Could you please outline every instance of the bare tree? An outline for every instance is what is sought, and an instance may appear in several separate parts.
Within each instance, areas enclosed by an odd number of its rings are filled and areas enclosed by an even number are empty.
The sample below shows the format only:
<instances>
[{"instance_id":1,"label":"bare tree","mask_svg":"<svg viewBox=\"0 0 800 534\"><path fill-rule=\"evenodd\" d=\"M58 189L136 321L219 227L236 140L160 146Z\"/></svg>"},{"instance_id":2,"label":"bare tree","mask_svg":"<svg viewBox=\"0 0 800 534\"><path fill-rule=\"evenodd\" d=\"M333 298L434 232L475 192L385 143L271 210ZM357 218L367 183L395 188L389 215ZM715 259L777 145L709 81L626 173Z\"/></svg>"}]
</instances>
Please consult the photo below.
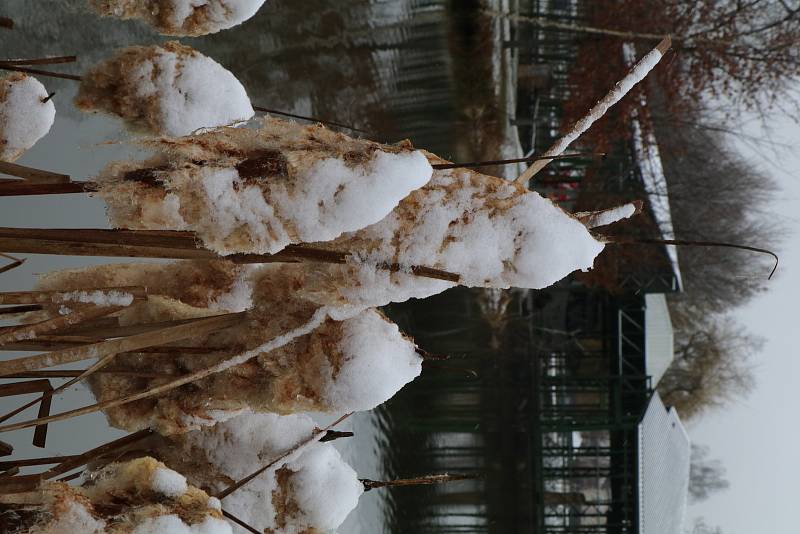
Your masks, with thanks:
<instances>
[{"instance_id":1,"label":"bare tree","mask_svg":"<svg viewBox=\"0 0 800 534\"><path fill-rule=\"evenodd\" d=\"M767 208L776 197L779 190L775 180L758 170L728 147L725 133L696 123L676 123L676 119L663 112L654 122L668 184L668 192L677 239L723 241L767 248L777 248L785 234L782 224ZM743 304L767 287L767 275L773 264L765 257L734 249L685 247L680 250L680 262L685 284L685 298L691 301L705 313L721 313ZM702 116L704 111L698 110L688 116Z\"/></svg>"},{"instance_id":2,"label":"bare tree","mask_svg":"<svg viewBox=\"0 0 800 534\"><path fill-rule=\"evenodd\" d=\"M730 319L706 319L704 323L698 320L694 310L684 311L673 307L673 320L676 324L676 334L675 359L660 381L657 388L665 403L674 406L684 418L690 419L710 409L720 407L749 393L754 384L751 357L762 348L763 340L749 334L739 325Z\"/></svg>"},{"instance_id":3,"label":"bare tree","mask_svg":"<svg viewBox=\"0 0 800 534\"><path fill-rule=\"evenodd\" d=\"M621 66L620 51L623 42L642 42L644 48L670 33L676 55L668 69L659 69L662 86L673 96L683 96L696 104L709 94L715 97L723 95L734 100L737 106L743 105L753 109L763 109L789 93L800 64L800 6L796 0L700 0L682 1L660 0L603 0L585 5L585 18L578 22L563 22L541 17L515 17L518 21L553 30L570 32L581 36L586 68L592 70L593 77L587 78L588 70L581 74L582 79L592 79L598 87L605 87L606 83L598 83L598 75L605 82L606 77L618 75ZM588 101L597 96L588 94ZM673 103L681 99L670 98Z\"/></svg>"},{"instance_id":4,"label":"bare tree","mask_svg":"<svg viewBox=\"0 0 800 534\"><path fill-rule=\"evenodd\" d=\"M689 486L689 495L692 502L699 502L705 500L715 493L728 488L729 484L728 480L725 478L726 470L720 460L710 458L709 449L707 446L692 444L691 453L690 481Z\"/></svg>"}]
</instances>

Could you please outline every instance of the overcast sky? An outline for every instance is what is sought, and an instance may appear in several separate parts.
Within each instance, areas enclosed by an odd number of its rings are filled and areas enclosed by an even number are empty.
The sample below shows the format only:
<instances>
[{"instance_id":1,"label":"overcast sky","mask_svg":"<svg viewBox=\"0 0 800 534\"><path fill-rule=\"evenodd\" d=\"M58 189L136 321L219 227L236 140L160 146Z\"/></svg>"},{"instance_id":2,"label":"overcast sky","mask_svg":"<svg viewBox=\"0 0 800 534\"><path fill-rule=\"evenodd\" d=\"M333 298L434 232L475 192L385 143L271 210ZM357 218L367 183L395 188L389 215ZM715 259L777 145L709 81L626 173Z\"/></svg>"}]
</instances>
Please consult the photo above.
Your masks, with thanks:
<instances>
[{"instance_id":1,"label":"overcast sky","mask_svg":"<svg viewBox=\"0 0 800 534\"><path fill-rule=\"evenodd\" d=\"M738 143L741 152L766 173L776 177L783 190L781 200L773 206L774 214L784 217L790 233L780 251L780 266L766 293L736 313L735 317L753 333L767 339L764 351L755 359L757 386L749 397L725 409L709 414L688 427L693 441L711 446L711 455L722 460L726 467L731 488L690 509L690 519L703 514L709 524L721 526L724 534L794 534L798 532L797 517L798 482L800 478L800 416L800 366L798 362L797 335L800 324L797 307L800 290L800 154L800 125L777 113L771 119L771 132L764 132L756 120L747 124L743 133L763 139L770 135L775 142L788 145L776 151L742 142Z\"/></svg>"}]
</instances>

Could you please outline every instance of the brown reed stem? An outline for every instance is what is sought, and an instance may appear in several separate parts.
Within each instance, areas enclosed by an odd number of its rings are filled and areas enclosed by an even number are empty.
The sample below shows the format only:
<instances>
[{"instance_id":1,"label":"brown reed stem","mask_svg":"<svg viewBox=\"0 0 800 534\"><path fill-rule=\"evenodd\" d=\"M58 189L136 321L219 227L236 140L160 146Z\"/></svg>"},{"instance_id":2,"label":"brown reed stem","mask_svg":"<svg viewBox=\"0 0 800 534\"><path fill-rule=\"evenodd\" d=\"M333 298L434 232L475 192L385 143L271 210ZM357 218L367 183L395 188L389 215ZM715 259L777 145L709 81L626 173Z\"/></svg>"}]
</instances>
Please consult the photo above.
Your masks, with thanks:
<instances>
[{"instance_id":1,"label":"brown reed stem","mask_svg":"<svg viewBox=\"0 0 800 534\"><path fill-rule=\"evenodd\" d=\"M73 55L66 56L56 56L28 59L8 59L0 60L0 63L7 65L18 66L41 65L55 64L72 63L76 61L77 57Z\"/></svg>"},{"instance_id":2,"label":"brown reed stem","mask_svg":"<svg viewBox=\"0 0 800 534\"><path fill-rule=\"evenodd\" d=\"M209 250L200 248L196 233L181 231L143 230L67 229L37 229L0 227L0 250L8 252L89 256L138 257L184 259L226 259L237 264L286 262L313 262L345 264L352 255L348 252L317 248L304 245L290 245L275 254L235 254L223 257ZM459 274L425 266L411 266L410 271L417 276L460 283ZM395 263L385 263L376 267L396 272L403 270L403 266Z\"/></svg>"},{"instance_id":3,"label":"brown reed stem","mask_svg":"<svg viewBox=\"0 0 800 534\"><path fill-rule=\"evenodd\" d=\"M34 69L26 67L16 66L6 62L0 61L0 69L4 70L20 72L31 74L71 80L80 82L82 78L80 76L38 69Z\"/></svg>"},{"instance_id":4,"label":"brown reed stem","mask_svg":"<svg viewBox=\"0 0 800 534\"><path fill-rule=\"evenodd\" d=\"M61 174L7 162L0 161L0 173L21 178L28 184L62 184L70 182L70 176ZM2 185L6 187L16 184L7 182Z\"/></svg>"},{"instance_id":5,"label":"brown reed stem","mask_svg":"<svg viewBox=\"0 0 800 534\"><path fill-rule=\"evenodd\" d=\"M42 479L49 480L83 465L94 459L102 457L139 441L151 435L153 431L149 429L144 429L104 444L78 455L71 456L67 459L42 474Z\"/></svg>"},{"instance_id":6,"label":"brown reed stem","mask_svg":"<svg viewBox=\"0 0 800 534\"><path fill-rule=\"evenodd\" d=\"M231 513L223 509L222 512L223 516L246 530L254 534L262 534L262 532L256 529Z\"/></svg>"},{"instance_id":7,"label":"brown reed stem","mask_svg":"<svg viewBox=\"0 0 800 534\"><path fill-rule=\"evenodd\" d=\"M365 491L387 487L394 487L428 485L444 483L453 481L479 479L480 477L476 475L462 475L437 474L407 479L400 479L388 481L379 481L368 479L361 479Z\"/></svg>"},{"instance_id":8,"label":"brown reed stem","mask_svg":"<svg viewBox=\"0 0 800 534\"><path fill-rule=\"evenodd\" d=\"M7 272L22 265L26 260L17 258L13 256L0 252L0 257L8 259L13 262L0 268L0 274Z\"/></svg>"}]
</instances>

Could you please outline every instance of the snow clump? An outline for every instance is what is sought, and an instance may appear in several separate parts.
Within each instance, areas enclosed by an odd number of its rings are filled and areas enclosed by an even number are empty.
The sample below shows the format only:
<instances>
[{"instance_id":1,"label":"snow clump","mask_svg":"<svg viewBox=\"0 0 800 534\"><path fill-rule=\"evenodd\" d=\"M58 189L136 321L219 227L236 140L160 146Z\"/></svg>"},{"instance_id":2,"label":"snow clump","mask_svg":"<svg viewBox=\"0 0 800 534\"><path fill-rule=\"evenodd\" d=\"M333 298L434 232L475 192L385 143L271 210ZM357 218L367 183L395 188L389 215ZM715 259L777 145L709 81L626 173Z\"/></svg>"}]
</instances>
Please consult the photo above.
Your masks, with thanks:
<instances>
[{"instance_id":1,"label":"snow clump","mask_svg":"<svg viewBox=\"0 0 800 534\"><path fill-rule=\"evenodd\" d=\"M0 79L0 161L12 162L33 146L36 142L49 132L55 118L55 107L44 86L36 79L21 73L13 73Z\"/></svg>"},{"instance_id":2,"label":"snow clump","mask_svg":"<svg viewBox=\"0 0 800 534\"><path fill-rule=\"evenodd\" d=\"M254 16L266 0L90 0L90 6L102 16L111 16L123 19L139 19L146 22L163 35L182 36L198 36L216 33L240 24Z\"/></svg>"},{"instance_id":3,"label":"snow clump","mask_svg":"<svg viewBox=\"0 0 800 534\"><path fill-rule=\"evenodd\" d=\"M111 58L94 67L83 76L80 90L75 102L77 107L84 111L100 111L116 115L131 123L135 127L156 135L183 136L202 128L210 128L240 123L253 117L254 111L244 88L234 75L213 60L188 47L175 42L167 42L160 45L127 47Z\"/></svg>"}]
</instances>

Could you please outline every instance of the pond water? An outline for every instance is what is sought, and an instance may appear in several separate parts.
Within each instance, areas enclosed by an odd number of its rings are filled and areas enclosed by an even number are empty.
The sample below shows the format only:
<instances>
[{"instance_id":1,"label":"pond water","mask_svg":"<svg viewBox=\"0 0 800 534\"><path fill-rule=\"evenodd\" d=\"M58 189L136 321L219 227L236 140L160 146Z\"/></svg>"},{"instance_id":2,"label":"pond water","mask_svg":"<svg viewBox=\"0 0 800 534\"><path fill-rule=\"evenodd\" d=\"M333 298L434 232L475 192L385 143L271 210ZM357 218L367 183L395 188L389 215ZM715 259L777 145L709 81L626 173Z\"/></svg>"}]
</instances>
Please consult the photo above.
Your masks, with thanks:
<instances>
[{"instance_id":1,"label":"pond water","mask_svg":"<svg viewBox=\"0 0 800 534\"><path fill-rule=\"evenodd\" d=\"M346 123L368 131L374 139L391 142L409 138L414 144L453 160L487 159L520 154L516 131L507 125L514 106L513 71L501 43L508 37L505 22L480 14L488 2L431 0L269 0L257 16L239 27L203 38L181 40L220 62L241 80L256 105ZM165 40L139 23L97 18L85 9L83 1L57 1L3 0L0 15L14 19L14 31L0 31L0 55L11 59L76 54L77 62L52 69L77 74L108 55L115 48L135 44L148 44ZM129 157L136 151L119 121L100 115L83 115L72 105L77 83L68 80L40 78L55 95L57 119L52 131L18 162L87 179L110 161ZM409 405L404 401L371 414L361 414L351 422L357 437L338 445L360 474L369 478L395 477L421 474L398 472L400 444L390 442L398 427L408 423L403 414ZM0 225L23 227L107 227L102 203L81 195L0 199ZM359 506L340 531L344 533L404 532L405 516L415 515L392 498L393 492L374 491L363 496ZM97 414L52 426L46 454L76 453L119 435ZM25 266L0 277L0 290L31 288L35 273L109 260L52 256L32 256ZM56 404L61 411L90 402L88 393L76 388ZM21 431L8 439L21 454L42 455L42 451L30 448L30 435ZM474 438L468 433L429 438L468 448ZM413 309L393 310L411 329ZM489 2L493 9L508 9L509 1Z\"/></svg>"}]
</instances>

